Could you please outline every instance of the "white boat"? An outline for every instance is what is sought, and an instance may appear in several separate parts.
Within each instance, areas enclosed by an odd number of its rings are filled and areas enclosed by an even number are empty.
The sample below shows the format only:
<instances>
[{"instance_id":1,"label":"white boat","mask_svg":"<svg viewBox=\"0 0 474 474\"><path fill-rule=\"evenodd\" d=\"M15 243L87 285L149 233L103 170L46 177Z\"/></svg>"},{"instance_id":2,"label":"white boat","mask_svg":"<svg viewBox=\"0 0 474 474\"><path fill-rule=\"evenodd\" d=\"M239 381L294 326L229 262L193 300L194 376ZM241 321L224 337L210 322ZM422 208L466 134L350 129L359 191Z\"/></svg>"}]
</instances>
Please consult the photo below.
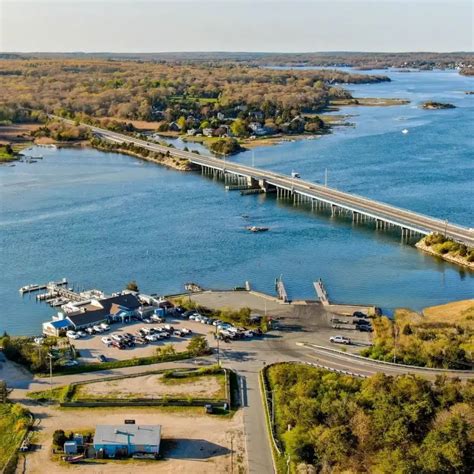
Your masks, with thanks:
<instances>
[{"instance_id":1,"label":"white boat","mask_svg":"<svg viewBox=\"0 0 474 474\"><path fill-rule=\"evenodd\" d=\"M408 134L409 132L409 130L405 128L405 129L402 130L402 134Z\"/></svg>"}]
</instances>

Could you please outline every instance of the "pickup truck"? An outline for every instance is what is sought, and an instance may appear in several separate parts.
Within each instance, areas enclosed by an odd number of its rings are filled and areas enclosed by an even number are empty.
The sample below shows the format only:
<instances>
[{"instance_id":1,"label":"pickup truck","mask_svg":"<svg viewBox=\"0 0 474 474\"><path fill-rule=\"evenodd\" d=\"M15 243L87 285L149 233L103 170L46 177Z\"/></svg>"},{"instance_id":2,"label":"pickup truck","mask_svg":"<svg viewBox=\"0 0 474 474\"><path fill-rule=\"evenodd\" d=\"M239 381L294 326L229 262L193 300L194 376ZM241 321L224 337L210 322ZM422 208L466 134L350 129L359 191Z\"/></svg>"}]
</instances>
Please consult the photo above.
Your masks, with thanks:
<instances>
[{"instance_id":1,"label":"pickup truck","mask_svg":"<svg viewBox=\"0 0 474 474\"><path fill-rule=\"evenodd\" d=\"M345 336L337 335L338 336L333 336L329 339L331 343L345 344L347 345L351 344L351 340Z\"/></svg>"}]
</instances>

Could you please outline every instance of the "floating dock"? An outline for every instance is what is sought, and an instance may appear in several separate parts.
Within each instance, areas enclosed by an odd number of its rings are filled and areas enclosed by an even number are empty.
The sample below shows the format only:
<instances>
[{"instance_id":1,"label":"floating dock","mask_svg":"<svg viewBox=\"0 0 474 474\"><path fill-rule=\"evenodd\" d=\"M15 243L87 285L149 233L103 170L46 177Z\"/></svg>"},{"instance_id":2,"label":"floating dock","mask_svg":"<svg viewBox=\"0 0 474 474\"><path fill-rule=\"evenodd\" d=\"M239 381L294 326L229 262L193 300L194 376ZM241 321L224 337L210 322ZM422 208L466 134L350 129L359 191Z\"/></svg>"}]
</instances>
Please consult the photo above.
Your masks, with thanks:
<instances>
[{"instance_id":1,"label":"floating dock","mask_svg":"<svg viewBox=\"0 0 474 474\"><path fill-rule=\"evenodd\" d=\"M62 287L66 285L68 283L66 278L63 278L63 279L57 282L50 282L46 284L32 284L24 286L19 289L19 292L22 294L34 292L45 289L55 289L52 287Z\"/></svg>"}]
</instances>

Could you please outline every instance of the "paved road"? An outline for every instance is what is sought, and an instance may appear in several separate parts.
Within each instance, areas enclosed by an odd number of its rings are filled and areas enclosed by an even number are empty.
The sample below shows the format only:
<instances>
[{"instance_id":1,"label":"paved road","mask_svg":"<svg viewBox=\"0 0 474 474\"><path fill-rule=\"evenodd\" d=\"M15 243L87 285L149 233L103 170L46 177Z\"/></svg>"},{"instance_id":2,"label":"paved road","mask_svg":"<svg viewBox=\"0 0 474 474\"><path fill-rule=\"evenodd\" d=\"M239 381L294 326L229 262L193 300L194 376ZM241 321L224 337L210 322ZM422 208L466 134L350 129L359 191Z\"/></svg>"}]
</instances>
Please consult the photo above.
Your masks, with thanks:
<instances>
[{"instance_id":1,"label":"paved road","mask_svg":"<svg viewBox=\"0 0 474 474\"><path fill-rule=\"evenodd\" d=\"M321 305L281 305L288 310L280 322L280 329L272 332L262 339L236 341L229 344L221 344L221 360L224 366L235 370L241 381L241 395L247 444L247 451L250 473L269 474L274 472L271 449L267 433L258 375L264 364L268 365L275 362L296 361L310 363L366 376L381 372L390 375L413 373L432 379L439 373L428 369L388 365L369 360L354 358L351 354L368 344L368 334L354 331L351 337L355 344L346 348L348 353L334 352L335 347L328 344L328 336L334 333L330 325L331 314ZM12 398L32 406L32 401L26 398L26 392L30 390L43 390L49 388L49 378L35 378L26 370L10 362L2 361L3 356L0 352L0 379L5 379L9 386L15 388ZM176 367L191 367L196 365L194 361L156 364L148 366L130 367L83 374L53 377L54 386L64 385L74 381L99 380L106 376L134 374L155 369L164 369ZM464 373L445 371L447 376L458 376L463 379L474 378L474 373ZM216 355L198 360L200 364L211 364L216 362Z\"/></svg>"},{"instance_id":2,"label":"paved road","mask_svg":"<svg viewBox=\"0 0 474 474\"><path fill-rule=\"evenodd\" d=\"M439 232L467 245L474 246L474 230L438 219L356 195L339 191L335 189L299 179L294 179L278 173L246 166L216 158L204 156L160 145L119 133L113 132L83 123L95 133L119 143L126 142L135 144L150 150L189 160L193 163L211 168L253 178L257 180L263 180L272 185L281 188L291 190L302 195L320 200L354 212L426 235L432 232ZM73 122L62 118L69 123Z\"/></svg>"}]
</instances>

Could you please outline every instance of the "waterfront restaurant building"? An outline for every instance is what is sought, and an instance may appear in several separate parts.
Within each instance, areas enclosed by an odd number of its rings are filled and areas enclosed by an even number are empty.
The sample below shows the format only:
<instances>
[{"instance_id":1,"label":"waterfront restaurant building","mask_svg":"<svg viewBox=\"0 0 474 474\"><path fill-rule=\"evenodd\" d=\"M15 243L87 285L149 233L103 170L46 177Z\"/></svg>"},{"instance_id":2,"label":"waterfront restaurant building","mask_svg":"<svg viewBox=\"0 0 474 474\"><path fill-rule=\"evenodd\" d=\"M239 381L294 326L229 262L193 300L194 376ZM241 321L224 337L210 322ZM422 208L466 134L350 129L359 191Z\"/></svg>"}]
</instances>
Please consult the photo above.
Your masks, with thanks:
<instances>
[{"instance_id":1,"label":"waterfront restaurant building","mask_svg":"<svg viewBox=\"0 0 474 474\"><path fill-rule=\"evenodd\" d=\"M146 453L158 456L160 448L161 434L161 425L120 424L122 425L97 425L93 441L93 446L98 457L110 457L110 458L131 456L136 453Z\"/></svg>"}]
</instances>

